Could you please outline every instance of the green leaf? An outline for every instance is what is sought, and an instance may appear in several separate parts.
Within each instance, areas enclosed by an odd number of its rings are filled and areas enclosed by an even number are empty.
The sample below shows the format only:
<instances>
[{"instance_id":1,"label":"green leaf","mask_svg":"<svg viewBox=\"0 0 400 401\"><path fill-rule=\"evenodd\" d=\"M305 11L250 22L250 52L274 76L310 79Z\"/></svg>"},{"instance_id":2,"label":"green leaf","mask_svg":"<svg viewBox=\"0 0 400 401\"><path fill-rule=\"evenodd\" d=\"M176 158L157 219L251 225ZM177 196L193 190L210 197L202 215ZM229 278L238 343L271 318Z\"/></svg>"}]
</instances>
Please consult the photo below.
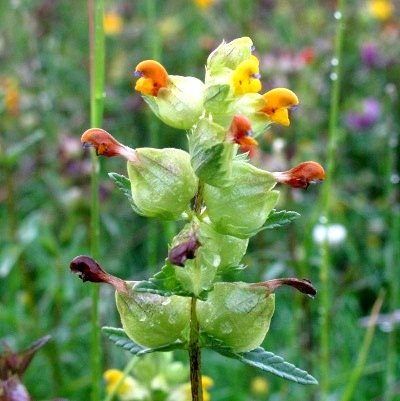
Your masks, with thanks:
<instances>
[{"instance_id":1,"label":"green leaf","mask_svg":"<svg viewBox=\"0 0 400 401\"><path fill-rule=\"evenodd\" d=\"M102 330L112 342L113 342L118 346L137 356L140 356L148 353L159 352L165 352L174 350L179 349L185 349L185 344L181 342L176 342L159 347L152 348L144 347L132 341L127 335L125 331L121 328L107 327L103 327Z\"/></svg>"},{"instance_id":2,"label":"green leaf","mask_svg":"<svg viewBox=\"0 0 400 401\"><path fill-rule=\"evenodd\" d=\"M140 214L138 215L143 215L143 214L138 208L134 202L132 197L131 188L131 184L129 178L126 177L117 173L112 172L108 174L111 179L121 191L128 199L131 206L135 213Z\"/></svg>"},{"instance_id":3,"label":"green leaf","mask_svg":"<svg viewBox=\"0 0 400 401\"><path fill-rule=\"evenodd\" d=\"M141 281L135 284L134 289L136 291L144 292L148 292L164 296L178 295L181 296L192 297L195 295L183 289L181 283L177 280L175 272L175 267L166 259L166 264L161 271L157 273L150 279ZM207 291L205 294L201 293L197 298L204 300L206 296Z\"/></svg>"},{"instance_id":4,"label":"green leaf","mask_svg":"<svg viewBox=\"0 0 400 401\"><path fill-rule=\"evenodd\" d=\"M229 347L225 346L223 342L205 333L202 333L202 337L204 346L209 348L226 357L238 360L243 363L274 374L288 380L296 382L300 384L318 384L317 380L307 372L296 367L292 364L286 361L281 357L276 355L271 352L265 351L262 347L258 347L251 351L245 352L236 352Z\"/></svg>"},{"instance_id":5,"label":"green leaf","mask_svg":"<svg viewBox=\"0 0 400 401\"><path fill-rule=\"evenodd\" d=\"M294 211L288 211L284 210L280 211L275 211L277 210L273 209L268 216L262 228L263 229L271 229L284 226L295 220L300 217L300 214Z\"/></svg>"}]
</instances>

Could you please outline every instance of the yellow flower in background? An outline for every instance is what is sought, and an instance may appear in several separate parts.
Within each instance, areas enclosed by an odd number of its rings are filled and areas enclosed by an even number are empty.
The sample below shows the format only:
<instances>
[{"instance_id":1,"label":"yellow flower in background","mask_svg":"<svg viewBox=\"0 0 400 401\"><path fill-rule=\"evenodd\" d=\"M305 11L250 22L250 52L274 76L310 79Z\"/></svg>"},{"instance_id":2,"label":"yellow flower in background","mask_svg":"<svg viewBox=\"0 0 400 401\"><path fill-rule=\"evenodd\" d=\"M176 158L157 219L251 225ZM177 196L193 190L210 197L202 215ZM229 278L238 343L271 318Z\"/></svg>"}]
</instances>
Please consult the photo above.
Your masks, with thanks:
<instances>
[{"instance_id":1,"label":"yellow flower in background","mask_svg":"<svg viewBox=\"0 0 400 401\"><path fill-rule=\"evenodd\" d=\"M103 376L107 383L106 392L110 393L114 390L118 383L123 377L123 372L117 369L110 369L104 372ZM130 377L125 377L122 382L117 391L117 394L122 396L132 391L134 387L133 379Z\"/></svg>"},{"instance_id":2,"label":"yellow flower in background","mask_svg":"<svg viewBox=\"0 0 400 401\"><path fill-rule=\"evenodd\" d=\"M7 77L0 81L0 91L3 92L4 104L4 108L8 115L15 117L19 114L20 108L21 96L17 80L11 77Z\"/></svg>"},{"instance_id":3,"label":"yellow flower in background","mask_svg":"<svg viewBox=\"0 0 400 401\"><path fill-rule=\"evenodd\" d=\"M266 92L263 96L266 101L266 106L259 111L266 113L271 121L285 126L289 126L290 124L288 109L299 104L298 98L295 93L285 88L276 88Z\"/></svg>"},{"instance_id":4,"label":"yellow flower in background","mask_svg":"<svg viewBox=\"0 0 400 401\"><path fill-rule=\"evenodd\" d=\"M117 13L112 11L105 13L104 20L104 30L106 35L115 35L120 34L123 28L123 20L121 16Z\"/></svg>"},{"instance_id":5,"label":"yellow flower in background","mask_svg":"<svg viewBox=\"0 0 400 401\"><path fill-rule=\"evenodd\" d=\"M214 384L213 379L207 376L202 376L203 399L203 400L204 401L209 401L211 400L211 396L208 391ZM182 387L183 392L180 394L176 393L174 396L174 401L189 401L192 399L191 394L191 385L192 384L188 383Z\"/></svg>"},{"instance_id":6,"label":"yellow flower in background","mask_svg":"<svg viewBox=\"0 0 400 401\"><path fill-rule=\"evenodd\" d=\"M261 84L259 70L259 60L252 54L249 59L242 61L234 71L232 75L232 82L235 89L235 95L242 95L248 93L258 93L261 89Z\"/></svg>"},{"instance_id":7,"label":"yellow flower in background","mask_svg":"<svg viewBox=\"0 0 400 401\"><path fill-rule=\"evenodd\" d=\"M268 394L269 392L269 384L268 380L261 376L257 376L252 380L251 385L251 393L257 396L264 396Z\"/></svg>"},{"instance_id":8,"label":"yellow flower in background","mask_svg":"<svg viewBox=\"0 0 400 401\"><path fill-rule=\"evenodd\" d=\"M195 0L195 3L199 8L204 9L205 9L215 4L217 0Z\"/></svg>"},{"instance_id":9,"label":"yellow flower in background","mask_svg":"<svg viewBox=\"0 0 400 401\"><path fill-rule=\"evenodd\" d=\"M369 2L369 9L372 15L376 18L380 20L387 20L392 16L394 9L393 4L388 0L373 0Z\"/></svg>"}]
</instances>

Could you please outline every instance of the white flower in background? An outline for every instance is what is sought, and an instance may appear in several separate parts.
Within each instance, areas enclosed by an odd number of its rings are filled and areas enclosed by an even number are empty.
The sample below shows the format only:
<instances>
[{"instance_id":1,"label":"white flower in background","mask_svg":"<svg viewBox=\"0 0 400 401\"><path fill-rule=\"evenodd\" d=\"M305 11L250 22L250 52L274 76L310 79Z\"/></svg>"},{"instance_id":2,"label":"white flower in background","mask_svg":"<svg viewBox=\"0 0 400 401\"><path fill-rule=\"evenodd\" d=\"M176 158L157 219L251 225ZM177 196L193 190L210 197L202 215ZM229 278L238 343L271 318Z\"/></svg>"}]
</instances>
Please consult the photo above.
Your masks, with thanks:
<instances>
[{"instance_id":1,"label":"white flower in background","mask_svg":"<svg viewBox=\"0 0 400 401\"><path fill-rule=\"evenodd\" d=\"M337 246L345 240L347 236L347 230L343 225L339 224L331 224L329 225L319 224L314 227L313 232L313 237L314 241L318 244L323 244L326 239L330 246Z\"/></svg>"}]
</instances>

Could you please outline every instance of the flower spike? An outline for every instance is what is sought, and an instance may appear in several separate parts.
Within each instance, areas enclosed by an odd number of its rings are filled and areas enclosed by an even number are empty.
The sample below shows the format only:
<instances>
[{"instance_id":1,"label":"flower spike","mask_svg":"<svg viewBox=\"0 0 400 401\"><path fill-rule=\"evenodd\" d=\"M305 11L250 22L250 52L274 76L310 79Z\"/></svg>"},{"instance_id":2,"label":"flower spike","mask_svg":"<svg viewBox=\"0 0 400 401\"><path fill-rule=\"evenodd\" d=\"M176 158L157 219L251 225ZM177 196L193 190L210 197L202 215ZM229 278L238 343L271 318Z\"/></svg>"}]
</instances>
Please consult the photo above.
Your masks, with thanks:
<instances>
[{"instance_id":1,"label":"flower spike","mask_svg":"<svg viewBox=\"0 0 400 401\"><path fill-rule=\"evenodd\" d=\"M296 94L288 89L284 88L276 88L266 92L263 96L267 103L265 107L259 111L266 113L269 117L271 121L285 126L289 126L290 122L288 113L288 109L299 104Z\"/></svg>"},{"instance_id":2,"label":"flower spike","mask_svg":"<svg viewBox=\"0 0 400 401\"><path fill-rule=\"evenodd\" d=\"M139 78L134 89L142 93L153 96L157 96L159 89L166 87L168 74L165 68L161 64L156 61L152 60L146 60L139 63L136 67L135 72L135 76Z\"/></svg>"},{"instance_id":3,"label":"flower spike","mask_svg":"<svg viewBox=\"0 0 400 401\"><path fill-rule=\"evenodd\" d=\"M258 142L251 136L253 133L250 121L245 117L241 115L235 115L232 120L232 122L228 132L233 142L234 142L242 146L247 146L258 145Z\"/></svg>"},{"instance_id":4,"label":"flower spike","mask_svg":"<svg viewBox=\"0 0 400 401\"><path fill-rule=\"evenodd\" d=\"M291 186L295 188L300 188L307 189L310 184L322 182L325 178L325 172L322 166L316 162L310 161L300 163L300 164L285 172L278 172L272 173L274 176L277 182L283 183Z\"/></svg>"}]
</instances>

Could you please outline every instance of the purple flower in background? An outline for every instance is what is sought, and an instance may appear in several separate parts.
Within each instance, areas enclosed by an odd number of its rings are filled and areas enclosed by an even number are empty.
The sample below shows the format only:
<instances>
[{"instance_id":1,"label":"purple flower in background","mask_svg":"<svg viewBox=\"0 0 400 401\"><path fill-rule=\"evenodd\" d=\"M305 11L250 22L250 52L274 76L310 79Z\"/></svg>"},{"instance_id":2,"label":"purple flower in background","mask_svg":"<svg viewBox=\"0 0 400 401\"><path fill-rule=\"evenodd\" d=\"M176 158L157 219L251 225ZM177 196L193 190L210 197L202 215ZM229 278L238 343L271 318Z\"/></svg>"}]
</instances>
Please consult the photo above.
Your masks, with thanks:
<instances>
[{"instance_id":1,"label":"purple flower in background","mask_svg":"<svg viewBox=\"0 0 400 401\"><path fill-rule=\"evenodd\" d=\"M369 42L370 43L366 43L361 47L360 54L362 61L366 66L371 67L378 67L382 65L383 61L381 55L379 54L379 50L377 45L375 43Z\"/></svg>"},{"instance_id":2,"label":"purple flower in background","mask_svg":"<svg viewBox=\"0 0 400 401\"><path fill-rule=\"evenodd\" d=\"M349 128L354 131L359 131L367 129L372 127L376 123L380 116L381 112L381 108L380 104L376 99L372 98L368 98L363 101L362 106L361 112L350 112L346 114L345 121Z\"/></svg>"}]
</instances>

